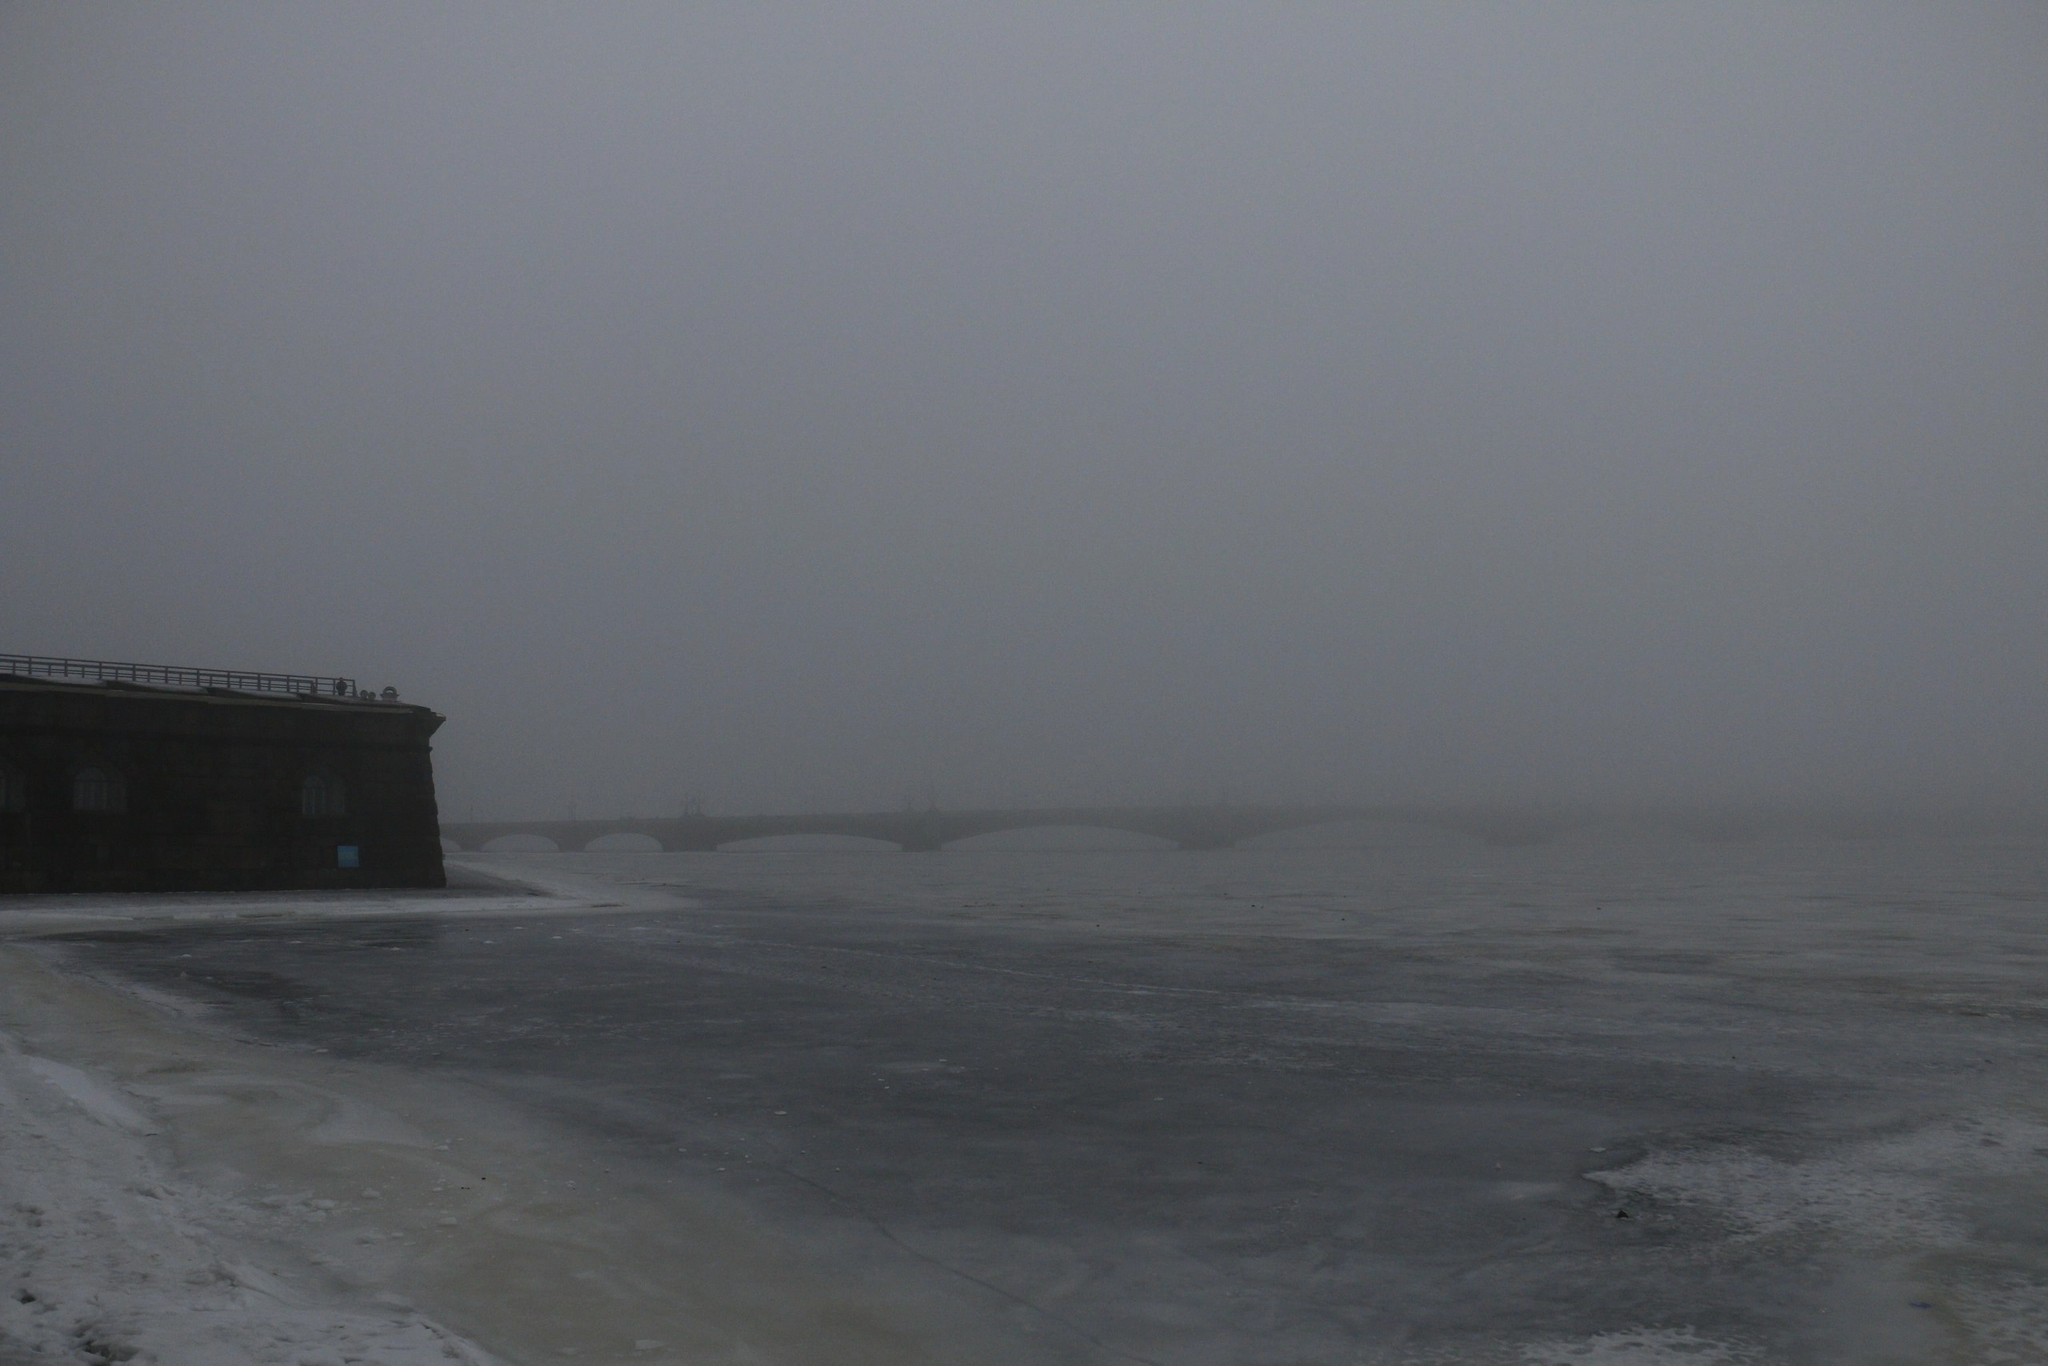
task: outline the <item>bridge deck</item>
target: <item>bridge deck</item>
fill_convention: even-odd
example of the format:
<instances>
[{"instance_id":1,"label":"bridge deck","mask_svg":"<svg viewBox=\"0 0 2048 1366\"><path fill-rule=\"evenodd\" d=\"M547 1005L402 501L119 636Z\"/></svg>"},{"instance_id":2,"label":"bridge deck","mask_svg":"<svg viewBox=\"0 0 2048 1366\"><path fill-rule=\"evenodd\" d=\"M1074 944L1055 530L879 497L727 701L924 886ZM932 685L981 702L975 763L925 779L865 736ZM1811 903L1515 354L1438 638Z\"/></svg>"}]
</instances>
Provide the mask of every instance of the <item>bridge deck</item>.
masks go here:
<instances>
[{"instance_id":1,"label":"bridge deck","mask_svg":"<svg viewBox=\"0 0 2048 1366\"><path fill-rule=\"evenodd\" d=\"M442 823L442 836L461 849L477 849L506 836L540 836L561 850L580 850L601 837L631 834L653 839L663 851L709 851L742 841L792 835L837 835L884 841L907 851L931 851L978 835L1045 827L1094 827L1152 836L1192 849L1226 848L1255 835L1342 822L1374 819L1422 824L1460 831L1500 844L1547 839L1575 822L1523 812L1440 807L1304 805L1045 808L971 811L902 811L898 812L474 822Z\"/></svg>"}]
</instances>

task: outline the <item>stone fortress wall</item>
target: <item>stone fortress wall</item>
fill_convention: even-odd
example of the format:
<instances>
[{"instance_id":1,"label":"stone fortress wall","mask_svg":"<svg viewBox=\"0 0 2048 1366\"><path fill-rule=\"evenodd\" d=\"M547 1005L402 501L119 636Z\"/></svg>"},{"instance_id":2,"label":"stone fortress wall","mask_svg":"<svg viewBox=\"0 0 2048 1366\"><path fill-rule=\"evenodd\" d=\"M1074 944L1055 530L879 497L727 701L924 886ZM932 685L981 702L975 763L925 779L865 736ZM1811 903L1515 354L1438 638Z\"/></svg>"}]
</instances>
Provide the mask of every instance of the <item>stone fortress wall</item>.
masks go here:
<instances>
[{"instance_id":1,"label":"stone fortress wall","mask_svg":"<svg viewBox=\"0 0 2048 1366\"><path fill-rule=\"evenodd\" d=\"M445 718L425 707L364 695L270 694L219 688L24 677L0 672L0 892L192 891L445 885L429 740Z\"/></svg>"}]
</instances>

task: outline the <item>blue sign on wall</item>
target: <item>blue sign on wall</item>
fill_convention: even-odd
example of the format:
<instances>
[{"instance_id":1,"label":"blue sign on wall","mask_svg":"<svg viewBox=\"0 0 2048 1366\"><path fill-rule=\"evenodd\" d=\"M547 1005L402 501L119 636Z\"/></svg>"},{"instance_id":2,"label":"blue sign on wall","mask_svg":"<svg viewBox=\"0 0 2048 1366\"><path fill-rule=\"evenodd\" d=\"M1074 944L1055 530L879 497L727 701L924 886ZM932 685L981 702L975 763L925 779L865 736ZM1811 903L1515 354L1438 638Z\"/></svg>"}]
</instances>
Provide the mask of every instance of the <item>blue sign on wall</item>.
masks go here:
<instances>
[{"instance_id":1,"label":"blue sign on wall","mask_svg":"<svg viewBox=\"0 0 2048 1366\"><path fill-rule=\"evenodd\" d=\"M337 847L337 867L347 869L360 868L359 845L342 845Z\"/></svg>"}]
</instances>

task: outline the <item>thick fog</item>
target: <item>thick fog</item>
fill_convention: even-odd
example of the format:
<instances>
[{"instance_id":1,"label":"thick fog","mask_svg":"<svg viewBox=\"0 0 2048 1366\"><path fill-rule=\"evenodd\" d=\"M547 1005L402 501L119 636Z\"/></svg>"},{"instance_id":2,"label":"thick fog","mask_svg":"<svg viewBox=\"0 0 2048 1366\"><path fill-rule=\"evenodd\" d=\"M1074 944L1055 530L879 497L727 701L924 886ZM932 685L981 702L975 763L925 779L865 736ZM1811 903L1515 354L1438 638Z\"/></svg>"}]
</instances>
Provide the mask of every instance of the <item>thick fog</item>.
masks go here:
<instances>
[{"instance_id":1,"label":"thick fog","mask_svg":"<svg viewBox=\"0 0 2048 1366\"><path fill-rule=\"evenodd\" d=\"M436 759L447 817L870 807L1202 799L2035 802L2048 783L2048 10L2038 6L557 6L47 5L0 8L0 650L351 674L447 713Z\"/></svg>"}]
</instances>

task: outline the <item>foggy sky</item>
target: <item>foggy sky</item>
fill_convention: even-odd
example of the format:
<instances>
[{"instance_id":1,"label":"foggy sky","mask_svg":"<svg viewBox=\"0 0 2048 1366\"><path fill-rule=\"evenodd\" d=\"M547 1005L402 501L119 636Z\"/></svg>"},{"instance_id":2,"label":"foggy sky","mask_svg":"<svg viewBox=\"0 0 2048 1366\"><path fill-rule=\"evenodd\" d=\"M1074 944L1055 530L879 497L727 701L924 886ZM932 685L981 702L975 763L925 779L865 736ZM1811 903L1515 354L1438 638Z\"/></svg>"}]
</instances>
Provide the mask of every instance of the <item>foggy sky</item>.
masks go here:
<instances>
[{"instance_id":1,"label":"foggy sky","mask_svg":"<svg viewBox=\"0 0 2048 1366\"><path fill-rule=\"evenodd\" d=\"M2039 800L2048 782L2048 7L1862 5L517 7L7 4L0 21L0 650L353 674L447 713L436 756L446 817L775 809L1205 799Z\"/></svg>"}]
</instances>

